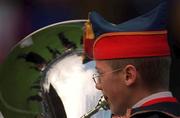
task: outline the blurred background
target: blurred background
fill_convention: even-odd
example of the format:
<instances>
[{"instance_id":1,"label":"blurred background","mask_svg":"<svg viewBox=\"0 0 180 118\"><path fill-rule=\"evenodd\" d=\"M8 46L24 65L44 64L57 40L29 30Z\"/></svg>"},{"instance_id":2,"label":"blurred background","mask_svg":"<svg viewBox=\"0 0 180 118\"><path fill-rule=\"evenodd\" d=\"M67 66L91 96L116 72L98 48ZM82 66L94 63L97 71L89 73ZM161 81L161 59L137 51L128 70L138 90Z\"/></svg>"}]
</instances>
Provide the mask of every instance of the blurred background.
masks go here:
<instances>
[{"instance_id":1,"label":"blurred background","mask_svg":"<svg viewBox=\"0 0 180 118\"><path fill-rule=\"evenodd\" d=\"M140 15L149 11L160 2L163 0L98 0L94 1L90 0L0 0L0 64L3 63L9 53L15 44L21 40L26 36L31 33L45 26L55 23L68 20L83 19L87 19L89 12L94 10L98 12L109 21L118 24L122 22ZM169 19L168 23L169 37L169 43L171 47L173 60L171 72L171 79L170 84L175 96L180 100L180 93L178 92L180 89L180 79L179 81L180 76L179 72L180 62L180 6L180 0L170 0L169 9Z\"/></svg>"},{"instance_id":2,"label":"blurred background","mask_svg":"<svg viewBox=\"0 0 180 118\"><path fill-rule=\"evenodd\" d=\"M114 23L120 23L124 21L137 16L146 12L158 4L162 0L110 0L112 1L106 0L91 1L89 0L0 0L0 62L2 62L13 46L20 40L29 34L38 29L53 23L59 22L67 20L78 19L87 19L89 12L93 10L97 11L108 20ZM171 0L170 9L170 28L172 32L173 42L176 46L176 51L180 43L180 37L178 32L180 31L180 17L179 13L180 9L180 4L179 0Z\"/></svg>"}]
</instances>

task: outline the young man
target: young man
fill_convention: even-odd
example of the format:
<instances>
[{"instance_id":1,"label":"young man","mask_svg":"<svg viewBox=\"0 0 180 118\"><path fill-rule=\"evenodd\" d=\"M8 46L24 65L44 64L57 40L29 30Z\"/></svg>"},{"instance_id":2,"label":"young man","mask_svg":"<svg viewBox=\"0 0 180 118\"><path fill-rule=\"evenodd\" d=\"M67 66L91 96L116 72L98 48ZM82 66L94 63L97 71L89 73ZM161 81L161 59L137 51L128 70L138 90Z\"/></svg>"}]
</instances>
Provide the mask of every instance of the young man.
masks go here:
<instances>
[{"instance_id":1,"label":"young man","mask_svg":"<svg viewBox=\"0 0 180 118\"><path fill-rule=\"evenodd\" d=\"M180 117L180 105L176 99L169 90L169 74L171 61L170 56L170 51L167 40L167 31L165 30L166 24L166 2L163 2L151 11L141 16L121 24L117 25L112 24L104 20L101 16L94 12L90 13L90 19L85 25L84 48L86 53L95 60L97 72L93 76L97 89L101 90L108 103L110 109L114 115L123 117L142 118L159 118Z\"/></svg>"}]
</instances>

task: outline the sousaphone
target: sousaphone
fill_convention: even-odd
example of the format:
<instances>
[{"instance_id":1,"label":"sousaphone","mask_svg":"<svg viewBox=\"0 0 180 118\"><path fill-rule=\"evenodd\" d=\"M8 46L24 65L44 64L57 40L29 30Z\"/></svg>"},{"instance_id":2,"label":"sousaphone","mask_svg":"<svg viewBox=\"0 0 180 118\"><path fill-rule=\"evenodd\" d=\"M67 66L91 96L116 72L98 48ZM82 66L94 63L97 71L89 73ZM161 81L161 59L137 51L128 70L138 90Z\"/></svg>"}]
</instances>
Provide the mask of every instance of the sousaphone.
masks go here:
<instances>
[{"instance_id":1,"label":"sousaphone","mask_svg":"<svg viewBox=\"0 0 180 118\"><path fill-rule=\"evenodd\" d=\"M110 118L111 114L108 109L105 99L102 97L102 93L95 88L95 84L92 79L92 75L95 70L95 64L93 60L86 59L82 52L83 42L83 28L85 20L72 20L74 21L69 21L57 23L43 28L34 32L26 37L16 45L6 59L4 63L0 65L0 102L0 109L2 113L5 118L81 118L79 117L86 118L90 117L95 118ZM106 111L100 109L106 109Z\"/></svg>"}]
</instances>

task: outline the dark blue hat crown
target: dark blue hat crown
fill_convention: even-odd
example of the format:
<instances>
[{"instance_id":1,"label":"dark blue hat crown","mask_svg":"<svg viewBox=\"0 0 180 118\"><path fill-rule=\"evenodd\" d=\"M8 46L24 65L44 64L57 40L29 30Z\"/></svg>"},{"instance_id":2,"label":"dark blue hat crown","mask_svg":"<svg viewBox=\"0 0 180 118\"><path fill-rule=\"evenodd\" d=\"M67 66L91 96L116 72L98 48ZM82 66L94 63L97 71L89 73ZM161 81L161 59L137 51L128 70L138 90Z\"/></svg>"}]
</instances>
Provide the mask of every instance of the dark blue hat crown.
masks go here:
<instances>
[{"instance_id":1,"label":"dark blue hat crown","mask_svg":"<svg viewBox=\"0 0 180 118\"><path fill-rule=\"evenodd\" d=\"M124 32L141 31L154 31L163 30L166 28L167 22L167 2L166 0L163 0L160 4L147 13L144 14L140 16L122 23L118 24L114 24L107 21L100 15L96 12L94 12L94 11L89 14L89 18L91 23L92 23L93 30L95 34L95 36L98 36L104 33L113 32Z\"/></svg>"}]
</instances>

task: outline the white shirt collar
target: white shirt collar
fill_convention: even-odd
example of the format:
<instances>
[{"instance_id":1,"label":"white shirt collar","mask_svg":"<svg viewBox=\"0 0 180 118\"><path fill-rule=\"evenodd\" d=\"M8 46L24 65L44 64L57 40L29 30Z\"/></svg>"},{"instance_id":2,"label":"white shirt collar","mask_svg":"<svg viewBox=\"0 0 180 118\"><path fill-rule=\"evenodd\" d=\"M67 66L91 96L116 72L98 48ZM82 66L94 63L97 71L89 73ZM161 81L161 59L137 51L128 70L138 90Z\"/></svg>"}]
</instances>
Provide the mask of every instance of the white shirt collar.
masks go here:
<instances>
[{"instance_id":1,"label":"white shirt collar","mask_svg":"<svg viewBox=\"0 0 180 118\"><path fill-rule=\"evenodd\" d=\"M155 93L142 99L136 103L136 104L132 106L132 108L136 108L142 106L144 103L153 99L167 97L172 97L172 93L169 91L163 91L165 92L161 92Z\"/></svg>"}]
</instances>

